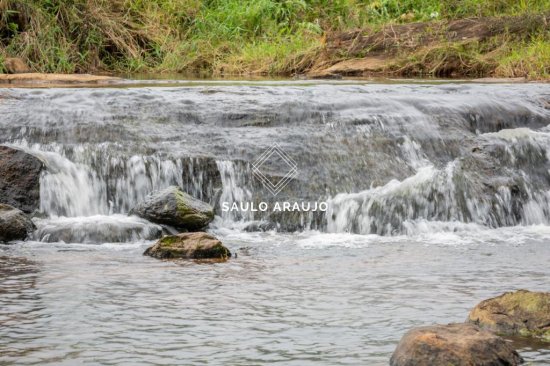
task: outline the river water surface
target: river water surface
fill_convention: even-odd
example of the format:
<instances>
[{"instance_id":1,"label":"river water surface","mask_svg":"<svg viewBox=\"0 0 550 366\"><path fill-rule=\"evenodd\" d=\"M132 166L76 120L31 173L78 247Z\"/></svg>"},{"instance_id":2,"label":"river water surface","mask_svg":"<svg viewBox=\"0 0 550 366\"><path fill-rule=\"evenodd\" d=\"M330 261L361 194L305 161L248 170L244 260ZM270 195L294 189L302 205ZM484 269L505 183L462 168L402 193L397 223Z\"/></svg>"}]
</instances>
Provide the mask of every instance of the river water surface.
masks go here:
<instances>
[{"instance_id":1,"label":"river water surface","mask_svg":"<svg viewBox=\"0 0 550 366\"><path fill-rule=\"evenodd\" d=\"M469 84L403 84L262 82L237 84L212 83L192 85L98 88L2 89L0 103L0 143L23 149L43 159L47 168L41 178L41 204L34 218L37 228L32 240L0 246L0 364L69 365L80 364L145 365L201 364L386 365L402 334L413 326L464 321L470 309L481 300L515 289L550 290L550 143L550 86L541 84L495 85ZM174 184L217 207L217 216L209 230L238 255L225 263L165 262L141 255L158 233L158 226L127 215L132 206L152 191ZM276 197L262 189L251 173L251 162L275 142L297 162L298 176ZM325 201L329 208L326 214L222 212L221 202ZM513 340L524 358L532 365L550 365L549 345ZM285 175L284 168L275 166L270 172L272 177Z\"/></svg>"}]
</instances>

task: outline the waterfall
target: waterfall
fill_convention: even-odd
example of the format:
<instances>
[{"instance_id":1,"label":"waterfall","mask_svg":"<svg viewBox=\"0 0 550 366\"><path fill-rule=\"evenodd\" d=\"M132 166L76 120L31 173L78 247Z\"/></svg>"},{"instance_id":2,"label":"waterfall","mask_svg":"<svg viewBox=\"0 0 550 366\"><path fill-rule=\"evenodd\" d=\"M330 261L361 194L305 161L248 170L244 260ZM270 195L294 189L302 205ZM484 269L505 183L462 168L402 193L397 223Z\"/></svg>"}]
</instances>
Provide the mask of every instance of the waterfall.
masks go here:
<instances>
[{"instance_id":1,"label":"waterfall","mask_svg":"<svg viewBox=\"0 0 550 366\"><path fill-rule=\"evenodd\" d=\"M388 235L410 235L433 228L456 229L458 222L491 227L550 223L550 115L547 85L358 85L219 86L217 93L203 93L201 87L167 88L10 90L0 107L0 143L22 148L42 159L46 166L41 179L37 237L41 240L75 240L89 242L96 240L139 240L154 237L163 228L125 215L151 192L175 185L215 207L219 225L232 225L236 222L268 222L270 227L288 231L315 229L331 232ZM297 174L277 196L270 194L252 174L250 164L275 142L297 163ZM220 204L262 201L329 202L327 214L235 211L223 212ZM271 174L278 179L286 173L275 169Z\"/></svg>"}]
</instances>

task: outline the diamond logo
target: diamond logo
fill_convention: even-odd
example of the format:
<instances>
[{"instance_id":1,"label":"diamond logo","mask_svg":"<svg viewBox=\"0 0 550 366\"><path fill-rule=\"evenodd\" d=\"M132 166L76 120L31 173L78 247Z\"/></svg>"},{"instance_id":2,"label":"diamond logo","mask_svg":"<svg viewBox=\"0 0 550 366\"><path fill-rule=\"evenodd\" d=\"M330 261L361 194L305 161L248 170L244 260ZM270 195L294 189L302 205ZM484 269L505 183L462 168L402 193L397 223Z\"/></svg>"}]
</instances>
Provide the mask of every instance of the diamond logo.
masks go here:
<instances>
[{"instance_id":1,"label":"diamond logo","mask_svg":"<svg viewBox=\"0 0 550 366\"><path fill-rule=\"evenodd\" d=\"M252 172L275 197L297 174L297 165L294 160L289 157L280 147L279 145L275 143L260 156L257 160L252 163ZM276 165L285 169L288 172L281 178L270 176L268 174L270 167Z\"/></svg>"}]
</instances>

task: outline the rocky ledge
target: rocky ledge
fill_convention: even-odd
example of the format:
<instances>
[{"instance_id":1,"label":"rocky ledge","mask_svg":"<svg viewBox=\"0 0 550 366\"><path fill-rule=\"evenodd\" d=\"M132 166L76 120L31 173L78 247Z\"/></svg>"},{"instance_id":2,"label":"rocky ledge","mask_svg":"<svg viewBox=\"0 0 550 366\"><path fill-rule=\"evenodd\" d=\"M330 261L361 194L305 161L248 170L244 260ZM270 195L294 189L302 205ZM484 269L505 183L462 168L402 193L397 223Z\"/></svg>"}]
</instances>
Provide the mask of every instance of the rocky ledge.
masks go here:
<instances>
[{"instance_id":1,"label":"rocky ledge","mask_svg":"<svg viewBox=\"0 0 550 366\"><path fill-rule=\"evenodd\" d=\"M502 338L473 324L459 323L460 324L437 325L414 328L407 332L400 341L390 360L390 366L450 365L457 366L511 366L518 365L523 361L516 351Z\"/></svg>"},{"instance_id":2,"label":"rocky ledge","mask_svg":"<svg viewBox=\"0 0 550 366\"><path fill-rule=\"evenodd\" d=\"M176 235L165 236L154 245L145 250L144 254L160 259L219 259L224 260L231 257L231 253L216 237L204 232L194 232L190 233L183 233Z\"/></svg>"},{"instance_id":3,"label":"rocky ledge","mask_svg":"<svg viewBox=\"0 0 550 366\"><path fill-rule=\"evenodd\" d=\"M122 80L120 78L107 76L84 74L61 74L39 73L18 73L16 74L0 74L0 84L34 84L32 85L46 84L49 86L55 85L78 84L105 84Z\"/></svg>"},{"instance_id":4,"label":"rocky ledge","mask_svg":"<svg viewBox=\"0 0 550 366\"><path fill-rule=\"evenodd\" d=\"M550 342L550 293L546 292L533 292L526 290L517 290L519 291L505 293L497 297L485 300L480 303L470 312L467 321L494 332L501 335L535 337Z\"/></svg>"}]
</instances>

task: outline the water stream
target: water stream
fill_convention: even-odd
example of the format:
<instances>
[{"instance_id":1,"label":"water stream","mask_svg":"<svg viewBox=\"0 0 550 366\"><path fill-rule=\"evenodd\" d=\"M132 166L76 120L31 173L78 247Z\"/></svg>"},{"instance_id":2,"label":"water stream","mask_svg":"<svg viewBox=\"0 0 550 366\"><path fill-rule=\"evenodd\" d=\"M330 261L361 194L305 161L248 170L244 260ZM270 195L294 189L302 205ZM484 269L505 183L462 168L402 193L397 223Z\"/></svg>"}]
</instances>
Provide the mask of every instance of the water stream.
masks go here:
<instances>
[{"instance_id":1,"label":"water stream","mask_svg":"<svg viewBox=\"0 0 550 366\"><path fill-rule=\"evenodd\" d=\"M35 214L36 233L30 241L0 248L0 363L35 364L258 364L276 362L300 365L385 365L399 338L411 326L464 320L470 308L483 299L512 289L550 290L550 86L546 84L483 84L461 83L427 84L371 84L363 82L310 83L285 81L234 84L222 82L169 86L140 86L107 88L1 89L0 94L0 144L18 147L42 159L47 167L40 180L40 208ZM168 263L140 255L161 233L161 227L127 213L150 192L174 185L215 206L217 215L210 228L239 258L220 264ZM275 143L296 163L297 173L276 197L252 173L254 161ZM222 211L223 203L327 202L327 212ZM550 364L550 350L534 343L520 344L522 355L533 364ZM287 167L279 161L265 169L270 180L284 179Z\"/></svg>"}]
</instances>

